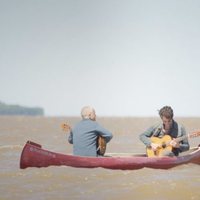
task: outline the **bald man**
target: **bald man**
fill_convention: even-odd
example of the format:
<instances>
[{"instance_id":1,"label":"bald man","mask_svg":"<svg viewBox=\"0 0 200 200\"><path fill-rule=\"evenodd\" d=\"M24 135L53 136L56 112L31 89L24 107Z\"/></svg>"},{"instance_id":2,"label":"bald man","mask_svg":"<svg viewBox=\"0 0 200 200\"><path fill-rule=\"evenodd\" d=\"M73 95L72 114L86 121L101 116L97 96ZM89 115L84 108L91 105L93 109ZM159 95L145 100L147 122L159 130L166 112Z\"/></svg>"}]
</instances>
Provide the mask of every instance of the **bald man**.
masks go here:
<instances>
[{"instance_id":1,"label":"bald man","mask_svg":"<svg viewBox=\"0 0 200 200\"><path fill-rule=\"evenodd\" d=\"M110 140L111 140L113 136L111 132L106 129L96 122L96 114L94 109L90 106L86 106L82 108L81 113L82 120L79 122L71 129L70 134L68 139L69 143L73 144L73 153L74 155L83 156L91 156L95 157L98 156L97 151L97 140L98 136L103 136L101 137L105 138L107 144Z\"/></svg>"}]
</instances>

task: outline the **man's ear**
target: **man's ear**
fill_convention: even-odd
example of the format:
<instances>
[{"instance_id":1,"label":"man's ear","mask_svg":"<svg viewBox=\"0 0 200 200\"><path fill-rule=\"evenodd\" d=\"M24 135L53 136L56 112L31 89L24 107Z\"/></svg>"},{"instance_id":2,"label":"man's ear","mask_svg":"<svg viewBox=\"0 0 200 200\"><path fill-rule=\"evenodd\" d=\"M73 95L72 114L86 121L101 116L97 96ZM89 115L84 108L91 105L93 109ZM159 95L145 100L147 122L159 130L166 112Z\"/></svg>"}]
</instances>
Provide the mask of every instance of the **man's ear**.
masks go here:
<instances>
[{"instance_id":1,"label":"man's ear","mask_svg":"<svg viewBox=\"0 0 200 200\"><path fill-rule=\"evenodd\" d=\"M89 113L88 117L89 115L89 119L91 119L92 113Z\"/></svg>"},{"instance_id":2,"label":"man's ear","mask_svg":"<svg viewBox=\"0 0 200 200\"><path fill-rule=\"evenodd\" d=\"M89 119L95 121L97 119L95 118L93 113L90 113L89 115Z\"/></svg>"}]
</instances>

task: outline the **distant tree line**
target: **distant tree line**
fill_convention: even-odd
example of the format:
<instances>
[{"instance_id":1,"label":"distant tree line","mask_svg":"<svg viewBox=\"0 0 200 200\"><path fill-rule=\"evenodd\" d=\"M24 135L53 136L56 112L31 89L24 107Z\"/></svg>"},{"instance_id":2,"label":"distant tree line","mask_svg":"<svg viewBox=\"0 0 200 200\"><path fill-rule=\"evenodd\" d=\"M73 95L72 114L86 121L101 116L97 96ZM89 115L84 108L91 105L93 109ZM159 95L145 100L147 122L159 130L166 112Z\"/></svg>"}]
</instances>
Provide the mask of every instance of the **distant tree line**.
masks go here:
<instances>
[{"instance_id":1,"label":"distant tree line","mask_svg":"<svg viewBox=\"0 0 200 200\"><path fill-rule=\"evenodd\" d=\"M30 116L42 115L42 116L44 115L44 111L43 108L37 107L26 107L18 105L8 105L2 102L0 102L0 115L32 115Z\"/></svg>"}]
</instances>

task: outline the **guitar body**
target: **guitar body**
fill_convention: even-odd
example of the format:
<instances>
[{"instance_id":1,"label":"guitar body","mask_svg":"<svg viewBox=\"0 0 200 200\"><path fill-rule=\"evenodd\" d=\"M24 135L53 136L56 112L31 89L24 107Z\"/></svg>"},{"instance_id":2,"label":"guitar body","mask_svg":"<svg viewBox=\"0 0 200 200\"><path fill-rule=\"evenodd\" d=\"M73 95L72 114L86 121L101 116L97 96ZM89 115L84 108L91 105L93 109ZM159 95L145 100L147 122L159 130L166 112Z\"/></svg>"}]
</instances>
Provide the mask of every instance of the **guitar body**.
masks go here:
<instances>
[{"instance_id":1,"label":"guitar body","mask_svg":"<svg viewBox=\"0 0 200 200\"><path fill-rule=\"evenodd\" d=\"M152 148L147 148L147 156L150 157L162 156L165 155L165 152L172 152L172 146L170 145L169 144L172 139L169 135L166 135L161 138L155 137L151 137L151 142L154 143L159 144L159 149L158 147L156 151L153 151Z\"/></svg>"},{"instance_id":2,"label":"guitar body","mask_svg":"<svg viewBox=\"0 0 200 200\"><path fill-rule=\"evenodd\" d=\"M97 154L103 156L105 154L106 148L106 142L105 138L101 137L103 136L98 136L97 141Z\"/></svg>"}]
</instances>

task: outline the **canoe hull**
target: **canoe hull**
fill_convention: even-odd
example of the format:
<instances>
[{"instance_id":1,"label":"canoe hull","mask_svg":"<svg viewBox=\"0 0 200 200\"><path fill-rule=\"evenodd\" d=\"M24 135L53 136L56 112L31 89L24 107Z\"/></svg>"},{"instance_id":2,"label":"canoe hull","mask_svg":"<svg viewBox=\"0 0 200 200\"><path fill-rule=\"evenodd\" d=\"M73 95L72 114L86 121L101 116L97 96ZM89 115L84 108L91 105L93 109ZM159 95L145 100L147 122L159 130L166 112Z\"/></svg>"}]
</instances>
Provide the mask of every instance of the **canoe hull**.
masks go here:
<instances>
[{"instance_id":1,"label":"canoe hull","mask_svg":"<svg viewBox=\"0 0 200 200\"><path fill-rule=\"evenodd\" d=\"M149 158L143 155L131 156L127 156L93 157L84 157L64 154L52 152L41 148L42 146L33 142L28 141L24 147L21 154L20 163L20 169L24 169L28 167L37 167L60 166L67 166L81 168L95 168L100 167L109 169L132 170L144 168L144 167L158 169L168 169L183 164L191 163L200 164L200 148L195 148L193 151L186 155L177 157L159 157Z\"/></svg>"}]
</instances>

